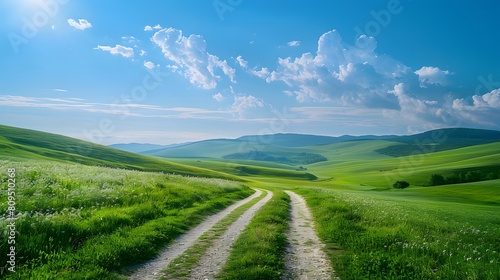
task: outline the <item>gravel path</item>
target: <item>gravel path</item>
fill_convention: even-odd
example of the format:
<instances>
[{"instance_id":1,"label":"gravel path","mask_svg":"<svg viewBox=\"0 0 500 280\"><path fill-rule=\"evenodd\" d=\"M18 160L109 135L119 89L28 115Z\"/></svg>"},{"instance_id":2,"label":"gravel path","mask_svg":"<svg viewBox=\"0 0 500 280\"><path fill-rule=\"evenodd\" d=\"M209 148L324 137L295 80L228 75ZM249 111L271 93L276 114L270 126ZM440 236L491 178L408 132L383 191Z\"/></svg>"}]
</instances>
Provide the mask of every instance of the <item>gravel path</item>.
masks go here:
<instances>
[{"instance_id":1,"label":"gravel path","mask_svg":"<svg viewBox=\"0 0 500 280\"><path fill-rule=\"evenodd\" d=\"M198 263L197 267L192 270L189 279L195 279L210 280L215 279L214 276L220 272L230 254L230 250L233 244L241 233L246 227L256 212L272 198L273 192L267 191L268 192L266 196L250 208L234 222L230 225L223 235L216 239L212 245Z\"/></svg>"},{"instance_id":2,"label":"gravel path","mask_svg":"<svg viewBox=\"0 0 500 280\"><path fill-rule=\"evenodd\" d=\"M330 279L333 272L330 262L323 250L324 244L321 243L314 230L314 222L304 199L295 193L290 191L284 191L291 197L291 218L290 229L287 235L289 242L285 257L285 272L282 280L296 279L303 280L317 280Z\"/></svg>"},{"instance_id":3,"label":"gravel path","mask_svg":"<svg viewBox=\"0 0 500 280\"><path fill-rule=\"evenodd\" d=\"M128 278L134 280L138 280L159 279L162 275L161 271L167 267L170 263L173 260L194 244L199 237L205 232L214 226L219 221L240 206L261 195L263 191L257 190L254 194L246 198L235 203L218 213L207 217L204 221L186 233L178 237L171 245L164 249L158 257L146 263L129 268L136 271ZM265 198L260 201L256 205L269 196L269 193ZM255 207L252 207L248 212Z\"/></svg>"}]
</instances>

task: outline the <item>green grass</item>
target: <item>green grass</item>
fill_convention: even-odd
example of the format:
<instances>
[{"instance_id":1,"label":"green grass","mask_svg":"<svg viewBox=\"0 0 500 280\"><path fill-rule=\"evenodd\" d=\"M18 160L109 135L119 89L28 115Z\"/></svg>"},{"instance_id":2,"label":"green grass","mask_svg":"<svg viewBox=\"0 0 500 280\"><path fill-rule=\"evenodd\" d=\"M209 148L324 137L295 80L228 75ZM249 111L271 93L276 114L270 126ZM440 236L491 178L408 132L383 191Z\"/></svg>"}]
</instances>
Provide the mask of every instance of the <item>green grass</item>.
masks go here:
<instances>
[{"instance_id":1,"label":"green grass","mask_svg":"<svg viewBox=\"0 0 500 280\"><path fill-rule=\"evenodd\" d=\"M182 233L199 222L207 215L221 210L235 201L250 195L252 190L238 182L194 177L190 178L173 175L70 164L29 160L18 162L0 160L0 170L16 168L16 212L20 216L15 222L17 235L16 240L16 273L7 275L7 279L106 279L117 279L117 273L124 267L139 263L153 258L161 248ZM0 262L7 263L7 239L6 232L2 231L0 237ZM0 212L7 213L7 202L6 191L0 194ZM0 226L6 229L7 217L4 213L0 220ZM4 174L1 178L2 186L8 181Z\"/></svg>"},{"instance_id":2,"label":"green grass","mask_svg":"<svg viewBox=\"0 0 500 280\"><path fill-rule=\"evenodd\" d=\"M288 195L282 191L276 190L272 199L258 211L256 215L235 243L227 262L223 270L217 277L218 279L233 280L239 279L243 280L250 279L278 279L283 275L284 263L283 257L286 249L287 241L285 232L288 228L290 199Z\"/></svg>"},{"instance_id":3,"label":"green grass","mask_svg":"<svg viewBox=\"0 0 500 280\"><path fill-rule=\"evenodd\" d=\"M217 178L225 178L231 180L238 180L238 178L227 174L205 169L188 166L175 163L162 159L132 153L63 136L54 134L0 125L0 156L16 160L20 158L42 160L49 160L62 162L79 163L87 165L102 166L143 171L162 172L190 176L208 177Z\"/></svg>"},{"instance_id":4,"label":"green grass","mask_svg":"<svg viewBox=\"0 0 500 280\"><path fill-rule=\"evenodd\" d=\"M500 263L500 244L497 239L500 234L500 220L497 207L464 204L431 199L419 196L415 198L394 196L392 192L387 192L331 190L320 188L300 188L295 191L304 195L316 221L317 233L325 243L334 268L341 279L500 279L500 272L497 268Z\"/></svg>"},{"instance_id":5,"label":"green grass","mask_svg":"<svg viewBox=\"0 0 500 280\"><path fill-rule=\"evenodd\" d=\"M356 186L364 185L382 188L390 187L396 180L406 180L413 186L422 186L427 184L431 174L438 173L444 176L453 175L459 170L467 168L472 169L476 168L480 169L499 165L498 160L500 153L500 142L473 146L428 154L418 154L395 158L382 155L372 152L375 148L389 145L393 142L385 141L359 141L355 145L342 147L348 143L332 144L329 148L335 148L339 154L336 159L332 159L327 162L319 163L308 166L308 171L322 178L332 178L332 183L340 185L351 185Z\"/></svg>"},{"instance_id":6,"label":"green grass","mask_svg":"<svg viewBox=\"0 0 500 280\"><path fill-rule=\"evenodd\" d=\"M19 234L19 274L11 275L11 279L43 279L50 276L56 279L114 279L122 267L152 258L161 247L199 221L204 216L219 210L234 201L248 195L252 191L239 183L213 179L191 178L154 173L57 163L72 161L90 165L97 165L198 176L232 178L262 188L270 186L293 190L305 197L315 219L318 234L325 243L335 271L343 279L500 279L500 273L494 269L500 265L500 217L500 180L431 187L423 187L433 173L449 176L465 170L493 170L499 166L500 142L424 154L416 150L413 155L394 158L375 151L400 143L386 140L365 140L310 147L284 148L279 151L317 153L326 157L328 161L307 165L307 172L299 172L286 165L260 161L236 160L229 162L214 158L174 159L181 164L123 152L83 142L69 138L0 126L0 155L16 161L0 161L3 171L10 167L18 168L18 208L22 214L17 223ZM247 279L247 275L260 279L280 275L281 233L286 226L288 200L275 195L272 201L264 206L236 243L226 270L221 276L225 279ZM242 144L233 142L212 151L214 156L226 155L230 144L237 148ZM397 180L406 180L412 185L402 191L389 187ZM5 232L2 232L0 263L6 260ZM4 192L0 197L0 211L5 211L7 198ZM248 147L244 149L271 151L276 147ZM0 226L5 227L5 215L0 220ZM2 175L2 185L7 182Z\"/></svg>"},{"instance_id":7,"label":"green grass","mask_svg":"<svg viewBox=\"0 0 500 280\"><path fill-rule=\"evenodd\" d=\"M292 165L305 165L323 161L327 161L327 158L318 154L302 152L284 152L254 151L250 151L248 152L238 153L234 153L223 156L224 159L231 159L229 160L237 159L244 160L246 159L258 161L273 162Z\"/></svg>"},{"instance_id":8,"label":"green grass","mask_svg":"<svg viewBox=\"0 0 500 280\"><path fill-rule=\"evenodd\" d=\"M199 240L190 248L180 256L171 262L168 268L165 272L165 277L162 279L189 279L188 277L190 272L212 244L215 239L225 232L225 230L245 212L259 201L265 197L267 193L263 191L262 195L239 207L233 211L227 216L214 225L215 226L201 236Z\"/></svg>"},{"instance_id":9,"label":"green grass","mask_svg":"<svg viewBox=\"0 0 500 280\"><path fill-rule=\"evenodd\" d=\"M292 168L289 166L285 166L272 163L252 161L238 161L234 162L230 161L223 161L215 159L204 159L199 158L195 159L173 159L173 161L177 161L181 163L208 169L216 170L218 172L225 173L237 176L242 180L249 181L256 179L261 180L268 177L271 181L277 178L301 181L310 181L318 179L314 174L304 171L300 171L294 170L298 167Z\"/></svg>"}]
</instances>

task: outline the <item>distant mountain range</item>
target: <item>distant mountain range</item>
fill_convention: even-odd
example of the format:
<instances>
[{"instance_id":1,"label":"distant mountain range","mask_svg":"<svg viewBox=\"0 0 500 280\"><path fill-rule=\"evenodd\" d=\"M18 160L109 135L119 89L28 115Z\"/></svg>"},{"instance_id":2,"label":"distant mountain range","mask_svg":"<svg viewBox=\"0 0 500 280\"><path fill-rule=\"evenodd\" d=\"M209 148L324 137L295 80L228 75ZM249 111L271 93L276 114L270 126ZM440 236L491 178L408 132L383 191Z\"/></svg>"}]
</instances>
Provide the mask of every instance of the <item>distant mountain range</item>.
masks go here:
<instances>
[{"instance_id":1,"label":"distant mountain range","mask_svg":"<svg viewBox=\"0 0 500 280\"><path fill-rule=\"evenodd\" d=\"M147 144L122 144L117 147L121 149L164 158L210 158L241 159L252 153L255 159L255 151L259 152L259 158L277 158L276 153L285 153L296 158L301 153L307 153L309 147L354 141L373 140L382 140L394 142L391 146L378 150L379 153L391 156L401 156L408 155L417 150L424 152L432 152L500 141L500 131L464 128L445 128L412 135L399 136L393 135L373 136L375 135L355 136L345 135L337 137L286 133L266 135L252 135L244 136L234 139L214 139L188 143L172 145L167 147ZM315 155L307 154L307 156L318 157Z\"/></svg>"}]
</instances>

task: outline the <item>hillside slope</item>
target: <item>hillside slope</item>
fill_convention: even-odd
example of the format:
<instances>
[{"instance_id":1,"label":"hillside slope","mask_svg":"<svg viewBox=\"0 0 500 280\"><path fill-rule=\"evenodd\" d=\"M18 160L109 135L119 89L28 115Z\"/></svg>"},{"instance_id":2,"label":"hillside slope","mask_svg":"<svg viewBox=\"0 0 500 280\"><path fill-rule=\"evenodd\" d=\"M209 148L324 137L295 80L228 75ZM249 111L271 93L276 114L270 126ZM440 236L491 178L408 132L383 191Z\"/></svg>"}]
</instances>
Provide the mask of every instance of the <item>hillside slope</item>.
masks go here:
<instances>
[{"instance_id":1,"label":"hillside slope","mask_svg":"<svg viewBox=\"0 0 500 280\"><path fill-rule=\"evenodd\" d=\"M377 150L377 152L386 155L395 157L406 156L413 154L430 153L455 149L465 147L496 142L500 140L500 131L478 129L462 128L444 128L413 135L402 136L386 139L391 141L400 142L400 143Z\"/></svg>"},{"instance_id":2,"label":"hillside slope","mask_svg":"<svg viewBox=\"0 0 500 280\"><path fill-rule=\"evenodd\" d=\"M116 149L64 136L43 132L0 125L0 155L9 158L19 158L52 160L64 162L80 163L86 165L103 166L144 171L148 171L172 173L191 176L224 178L233 180L238 178L230 175L205 169L193 167L171 162L165 160L123 151Z\"/></svg>"}]
</instances>

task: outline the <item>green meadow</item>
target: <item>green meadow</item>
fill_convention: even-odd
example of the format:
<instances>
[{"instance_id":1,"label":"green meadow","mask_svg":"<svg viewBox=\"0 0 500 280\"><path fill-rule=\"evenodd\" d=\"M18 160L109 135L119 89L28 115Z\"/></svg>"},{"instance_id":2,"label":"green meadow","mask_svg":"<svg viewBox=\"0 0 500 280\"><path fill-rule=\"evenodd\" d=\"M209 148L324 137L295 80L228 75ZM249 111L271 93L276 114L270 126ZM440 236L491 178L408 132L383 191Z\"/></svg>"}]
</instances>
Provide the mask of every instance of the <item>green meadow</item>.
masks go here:
<instances>
[{"instance_id":1,"label":"green meadow","mask_svg":"<svg viewBox=\"0 0 500 280\"><path fill-rule=\"evenodd\" d=\"M469 134L477 137L469 145L452 130L444 142L416 145L414 140L426 140L425 135L381 140L360 140L311 145L306 136L300 136L300 144L283 146L293 140L294 135L280 136L270 146L253 142L222 140L206 141L140 155L51 134L0 126L0 166L3 191L0 196L0 226L7 229L7 198L8 170L14 168L16 179L16 245L16 273L1 272L1 279L120 279L127 267L149 260L174 239L209 215L252 193L252 187L272 190L275 194L272 200L259 211L235 244L227 265L220 275L221 279L277 279L283 272L283 256L287 242L283 234L288 225L289 198L282 190L292 190L304 197L315 219L316 231L323 242L336 274L341 279L500 279L500 180L492 176L500 172L500 141L487 142L479 130ZM464 183L429 186L429 179L434 173L449 178L468 172L490 174L488 178ZM264 152L258 155L278 155L291 160L270 161L265 157L246 158L241 156L252 149ZM7 231L2 231L0 263L7 263ZM322 155L326 160L303 164L296 158L301 155ZM391 187L398 180L405 180L411 185L404 190ZM223 157L238 153L237 157Z\"/></svg>"},{"instance_id":2,"label":"green meadow","mask_svg":"<svg viewBox=\"0 0 500 280\"><path fill-rule=\"evenodd\" d=\"M15 197L17 216L15 223L16 229L16 273L6 274L8 279L117 279L121 269L151 259L164 246L208 215L221 210L230 204L251 194L252 190L238 182L211 178L185 177L176 175L70 164L29 160L17 161L1 160L0 170L15 169L17 186ZM2 234L0 262L7 263L7 234ZM7 213L6 193L2 192L1 212ZM7 228L6 214L0 220L0 227ZM2 185L7 181L6 177L2 177Z\"/></svg>"}]
</instances>

